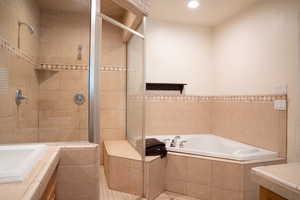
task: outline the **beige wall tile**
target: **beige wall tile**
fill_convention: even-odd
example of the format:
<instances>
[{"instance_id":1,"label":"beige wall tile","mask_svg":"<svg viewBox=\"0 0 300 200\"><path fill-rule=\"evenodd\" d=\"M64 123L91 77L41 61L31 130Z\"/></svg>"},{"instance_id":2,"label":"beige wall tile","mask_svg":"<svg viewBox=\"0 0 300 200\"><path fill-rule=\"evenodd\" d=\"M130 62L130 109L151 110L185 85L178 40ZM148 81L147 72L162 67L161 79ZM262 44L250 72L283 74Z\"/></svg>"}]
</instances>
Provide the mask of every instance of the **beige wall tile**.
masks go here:
<instances>
[{"instance_id":1,"label":"beige wall tile","mask_svg":"<svg viewBox=\"0 0 300 200\"><path fill-rule=\"evenodd\" d=\"M39 127L42 128L54 128L52 127L59 128L79 128L79 116L77 116L77 112L73 112L55 111L40 111L39 114Z\"/></svg>"},{"instance_id":2,"label":"beige wall tile","mask_svg":"<svg viewBox=\"0 0 300 200\"><path fill-rule=\"evenodd\" d=\"M1 126L0 135L0 143L12 143L37 142L37 133L38 123L37 118L38 104L37 100L38 96L38 80L33 65L21 58L14 53L10 52L5 48L1 47L0 50L0 67L6 70L8 74L7 79L7 86L6 90L0 92L1 103L0 110L0 122ZM39 11L36 5L35 1L31 0L19 2L17 1L6 1L1 3L0 8L1 17L0 22L0 38L6 40L11 48L17 48L17 33L18 29L17 22L20 20L25 21L38 28L39 20ZM36 60L38 49L38 40L39 34L37 31L34 36L21 29L21 49ZM16 89L22 89L24 95L28 96L27 100L17 107L14 101Z\"/></svg>"},{"instance_id":3,"label":"beige wall tile","mask_svg":"<svg viewBox=\"0 0 300 200\"><path fill-rule=\"evenodd\" d=\"M101 82L100 84L101 88L101 92L113 92L111 91L120 92L125 92L126 86L126 73L123 71L102 71L101 74Z\"/></svg>"},{"instance_id":4,"label":"beige wall tile","mask_svg":"<svg viewBox=\"0 0 300 200\"><path fill-rule=\"evenodd\" d=\"M186 187L186 182L184 181L180 181L172 179L166 179L166 183L165 181L166 186L165 186L167 191L173 192L181 194L186 194L187 188L186 190L187 185Z\"/></svg>"},{"instance_id":5,"label":"beige wall tile","mask_svg":"<svg viewBox=\"0 0 300 200\"><path fill-rule=\"evenodd\" d=\"M93 147L86 147L80 148L76 147L76 148L69 147L67 148L62 148L60 155L61 159L60 164L61 166L72 165L89 165L98 164L99 158L99 151L97 146L97 148Z\"/></svg>"},{"instance_id":6,"label":"beige wall tile","mask_svg":"<svg viewBox=\"0 0 300 200\"><path fill-rule=\"evenodd\" d=\"M110 188L119 191L137 195L142 195L143 179L142 166L143 166L141 161L136 161L128 159L118 157L110 156L109 159L108 163L109 167L109 179L108 183Z\"/></svg>"},{"instance_id":7,"label":"beige wall tile","mask_svg":"<svg viewBox=\"0 0 300 200\"><path fill-rule=\"evenodd\" d=\"M60 72L52 71L48 71L44 70L46 71L39 71L38 73L38 77L40 90L58 90L60 87Z\"/></svg>"},{"instance_id":8,"label":"beige wall tile","mask_svg":"<svg viewBox=\"0 0 300 200\"><path fill-rule=\"evenodd\" d=\"M144 182L145 182L146 197L150 200L154 199L160 194L165 191L165 176L166 162L167 158L162 159L158 158L159 159L156 159L151 162L147 162L145 168L145 174L144 178L145 178Z\"/></svg>"},{"instance_id":9,"label":"beige wall tile","mask_svg":"<svg viewBox=\"0 0 300 200\"><path fill-rule=\"evenodd\" d=\"M53 142L72 141L79 141L81 138L81 134L80 129L72 128L39 128L39 142Z\"/></svg>"},{"instance_id":10,"label":"beige wall tile","mask_svg":"<svg viewBox=\"0 0 300 200\"><path fill-rule=\"evenodd\" d=\"M117 27L110 24L106 22L103 23L102 36L102 64L104 65L117 66L126 66L126 44L125 46L122 40L122 30Z\"/></svg>"},{"instance_id":11,"label":"beige wall tile","mask_svg":"<svg viewBox=\"0 0 300 200\"><path fill-rule=\"evenodd\" d=\"M243 170L243 166L239 164L220 162L222 161L213 161L212 174L212 187L215 188L219 188L225 190L238 191L242 191L243 189L243 183L244 177Z\"/></svg>"},{"instance_id":12,"label":"beige wall tile","mask_svg":"<svg viewBox=\"0 0 300 200\"><path fill-rule=\"evenodd\" d=\"M206 103L176 102L161 101L163 102L152 102L150 101L146 103L146 134L149 135L177 134L206 133L211 133L211 103Z\"/></svg>"},{"instance_id":13,"label":"beige wall tile","mask_svg":"<svg viewBox=\"0 0 300 200\"><path fill-rule=\"evenodd\" d=\"M104 110L111 109L124 110L125 108L126 98L126 94L122 92L103 92L100 97L101 101L101 103L100 108Z\"/></svg>"},{"instance_id":14,"label":"beige wall tile","mask_svg":"<svg viewBox=\"0 0 300 200\"><path fill-rule=\"evenodd\" d=\"M242 200L243 198L243 194L242 192L238 192L229 190L220 189L216 188L212 188L212 193L211 200L219 200L224 199L225 196L227 198L225 199L236 200Z\"/></svg>"},{"instance_id":15,"label":"beige wall tile","mask_svg":"<svg viewBox=\"0 0 300 200\"><path fill-rule=\"evenodd\" d=\"M195 183L187 183L186 192L187 195L193 197L198 198L202 200L210 200L210 185L203 185Z\"/></svg>"},{"instance_id":16,"label":"beige wall tile","mask_svg":"<svg viewBox=\"0 0 300 200\"><path fill-rule=\"evenodd\" d=\"M125 110L102 110L101 115L101 120L100 125L102 129L109 129L120 128L124 128L125 126Z\"/></svg>"},{"instance_id":17,"label":"beige wall tile","mask_svg":"<svg viewBox=\"0 0 300 200\"><path fill-rule=\"evenodd\" d=\"M80 14L72 13L64 13L52 11L43 11L41 15L41 31L40 48L40 52L39 56L42 63L50 63L57 64L55 63L70 64L84 64L88 63L89 45L89 16ZM82 59L80 60L77 59L78 53L78 49L79 45L82 45Z\"/></svg>"},{"instance_id":18,"label":"beige wall tile","mask_svg":"<svg viewBox=\"0 0 300 200\"><path fill-rule=\"evenodd\" d=\"M212 164L213 162L209 160L197 158L193 158L189 157L187 159L187 180L188 182L200 184L207 185L211 184L212 178Z\"/></svg>"},{"instance_id":19,"label":"beige wall tile","mask_svg":"<svg viewBox=\"0 0 300 200\"><path fill-rule=\"evenodd\" d=\"M102 137L103 141L108 140L124 140L125 138L125 129L121 128L114 128L112 129L102 129Z\"/></svg>"},{"instance_id":20,"label":"beige wall tile","mask_svg":"<svg viewBox=\"0 0 300 200\"><path fill-rule=\"evenodd\" d=\"M286 111L277 111L273 109L273 103L229 103L215 102L213 108L213 133L218 135L238 141L244 143L267 149L272 151L279 152L281 156L285 156L286 150Z\"/></svg>"},{"instance_id":21,"label":"beige wall tile","mask_svg":"<svg viewBox=\"0 0 300 200\"><path fill-rule=\"evenodd\" d=\"M72 199L79 196L87 196L91 199L95 199L99 194L99 165L98 164L94 165L87 165L79 166L75 165L71 166L60 166L58 170L57 181L57 188L56 193L58 199L68 199L66 198Z\"/></svg>"},{"instance_id":22,"label":"beige wall tile","mask_svg":"<svg viewBox=\"0 0 300 200\"><path fill-rule=\"evenodd\" d=\"M186 181L187 177L187 158L183 156L168 155L167 165L166 170L166 179L169 180Z\"/></svg>"}]
</instances>

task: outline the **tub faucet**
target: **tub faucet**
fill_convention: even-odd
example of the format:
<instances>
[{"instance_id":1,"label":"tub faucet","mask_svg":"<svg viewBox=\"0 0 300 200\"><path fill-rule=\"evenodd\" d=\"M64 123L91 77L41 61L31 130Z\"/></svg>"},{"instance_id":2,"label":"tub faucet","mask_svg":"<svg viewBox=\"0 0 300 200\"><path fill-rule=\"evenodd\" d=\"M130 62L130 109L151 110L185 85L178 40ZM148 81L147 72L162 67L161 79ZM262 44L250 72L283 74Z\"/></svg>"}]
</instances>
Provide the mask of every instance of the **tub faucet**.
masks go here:
<instances>
[{"instance_id":1,"label":"tub faucet","mask_svg":"<svg viewBox=\"0 0 300 200\"><path fill-rule=\"evenodd\" d=\"M184 148L184 144L188 142L187 140L182 140L179 145L180 148Z\"/></svg>"},{"instance_id":2,"label":"tub faucet","mask_svg":"<svg viewBox=\"0 0 300 200\"><path fill-rule=\"evenodd\" d=\"M162 141L166 144L170 142L170 139L168 138L166 139L165 139Z\"/></svg>"},{"instance_id":3,"label":"tub faucet","mask_svg":"<svg viewBox=\"0 0 300 200\"><path fill-rule=\"evenodd\" d=\"M172 139L170 147L171 146L172 147L176 147L177 145L177 140L181 138L180 136L176 136Z\"/></svg>"}]
</instances>

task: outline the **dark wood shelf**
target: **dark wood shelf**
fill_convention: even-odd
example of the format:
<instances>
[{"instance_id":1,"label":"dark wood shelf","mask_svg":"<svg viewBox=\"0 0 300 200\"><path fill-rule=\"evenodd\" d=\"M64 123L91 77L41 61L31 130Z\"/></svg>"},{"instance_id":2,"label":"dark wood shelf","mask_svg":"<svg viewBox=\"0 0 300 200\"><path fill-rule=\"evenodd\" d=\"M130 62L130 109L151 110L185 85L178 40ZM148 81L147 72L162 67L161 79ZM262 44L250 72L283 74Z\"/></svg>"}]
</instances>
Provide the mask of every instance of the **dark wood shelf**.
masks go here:
<instances>
[{"instance_id":1,"label":"dark wood shelf","mask_svg":"<svg viewBox=\"0 0 300 200\"><path fill-rule=\"evenodd\" d=\"M182 83L146 83L146 90L161 90L176 91L180 91L181 95L184 89L184 86L188 84Z\"/></svg>"}]
</instances>

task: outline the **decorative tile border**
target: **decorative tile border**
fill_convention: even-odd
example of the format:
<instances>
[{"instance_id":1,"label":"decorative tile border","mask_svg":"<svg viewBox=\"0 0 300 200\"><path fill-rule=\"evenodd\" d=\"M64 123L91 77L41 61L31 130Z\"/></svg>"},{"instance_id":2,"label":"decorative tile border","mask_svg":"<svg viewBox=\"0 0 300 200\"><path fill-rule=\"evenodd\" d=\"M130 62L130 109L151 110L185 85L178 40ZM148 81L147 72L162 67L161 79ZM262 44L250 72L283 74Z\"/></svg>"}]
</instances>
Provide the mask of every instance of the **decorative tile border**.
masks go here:
<instances>
[{"instance_id":1,"label":"decorative tile border","mask_svg":"<svg viewBox=\"0 0 300 200\"><path fill-rule=\"evenodd\" d=\"M33 65L34 65L35 69L40 70L60 71L65 70L88 70L88 68L87 64L77 65L79 64L59 64L47 63L43 63L39 64L35 63L33 57L29 56L27 53L20 49L14 47L6 40L0 36L0 48L6 49L8 52L10 54L18 57ZM100 68L101 71L127 71L126 66L117 66L105 65L101 67Z\"/></svg>"},{"instance_id":2,"label":"decorative tile border","mask_svg":"<svg viewBox=\"0 0 300 200\"><path fill-rule=\"evenodd\" d=\"M35 68L38 70L45 70L54 71L71 70L87 70L88 68L88 66L86 65L74 65L58 64L49 64L43 63L41 64L37 67Z\"/></svg>"},{"instance_id":3,"label":"decorative tile border","mask_svg":"<svg viewBox=\"0 0 300 200\"><path fill-rule=\"evenodd\" d=\"M115 66L105 65L101 67L100 70L103 71L127 71L127 70L126 66Z\"/></svg>"},{"instance_id":4,"label":"decorative tile border","mask_svg":"<svg viewBox=\"0 0 300 200\"><path fill-rule=\"evenodd\" d=\"M39 64L41 65L35 68L38 70L47 70L54 71L71 70L88 70L88 66L85 64L81 65L75 64L52 64L42 63L44 64ZM99 68L101 69L99 70L104 71L126 71L126 67L124 66L115 66L105 65Z\"/></svg>"},{"instance_id":5,"label":"decorative tile border","mask_svg":"<svg viewBox=\"0 0 300 200\"><path fill-rule=\"evenodd\" d=\"M23 59L27 62L33 65L37 65L36 64L34 61L33 57L30 56L22 50L14 47L13 46L9 44L9 42L0 36L0 48L3 48L7 50L10 54L18 57Z\"/></svg>"},{"instance_id":6,"label":"decorative tile border","mask_svg":"<svg viewBox=\"0 0 300 200\"><path fill-rule=\"evenodd\" d=\"M181 102L190 103L211 102L221 102L242 103L271 103L275 101L276 100L287 100L287 95L282 94L284 95L255 95L225 96L195 96L173 95L166 96L162 95L146 95L143 97L142 95L138 96L129 96L129 100L136 101L140 101L144 99L147 101L154 102Z\"/></svg>"}]
</instances>

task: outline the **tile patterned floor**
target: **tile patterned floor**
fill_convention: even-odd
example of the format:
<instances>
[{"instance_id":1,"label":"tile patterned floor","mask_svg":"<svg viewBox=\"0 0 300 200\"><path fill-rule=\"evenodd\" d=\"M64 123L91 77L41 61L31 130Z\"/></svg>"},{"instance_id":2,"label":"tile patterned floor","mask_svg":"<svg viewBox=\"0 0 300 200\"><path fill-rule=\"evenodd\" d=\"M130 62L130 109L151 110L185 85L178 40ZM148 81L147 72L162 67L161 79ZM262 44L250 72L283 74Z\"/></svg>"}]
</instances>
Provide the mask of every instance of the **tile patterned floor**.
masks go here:
<instances>
[{"instance_id":1,"label":"tile patterned floor","mask_svg":"<svg viewBox=\"0 0 300 200\"><path fill-rule=\"evenodd\" d=\"M137 196L133 195L116 191L109 189L107 184L104 172L104 170L103 166L101 166L100 177L100 200L140 200L142 199ZM156 200L199 200L194 198L181 195L169 192L165 192L155 199Z\"/></svg>"}]
</instances>

